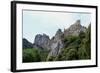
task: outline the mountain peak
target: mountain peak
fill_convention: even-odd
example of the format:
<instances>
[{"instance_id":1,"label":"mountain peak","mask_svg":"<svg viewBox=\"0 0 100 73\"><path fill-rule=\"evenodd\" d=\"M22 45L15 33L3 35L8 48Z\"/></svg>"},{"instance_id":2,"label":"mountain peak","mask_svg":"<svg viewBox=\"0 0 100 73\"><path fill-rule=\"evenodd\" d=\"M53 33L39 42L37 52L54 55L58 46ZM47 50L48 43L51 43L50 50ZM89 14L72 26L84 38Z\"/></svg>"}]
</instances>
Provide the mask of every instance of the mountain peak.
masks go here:
<instances>
[{"instance_id":1,"label":"mountain peak","mask_svg":"<svg viewBox=\"0 0 100 73\"><path fill-rule=\"evenodd\" d=\"M70 26L71 27L80 27L81 25L81 21L79 20L78 19L75 23Z\"/></svg>"},{"instance_id":2,"label":"mountain peak","mask_svg":"<svg viewBox=\"0 0 100 73\"><path fill-rule=\"evenodd\" d=\"M80 20L78 20L73 24L69 27L69 28L64 30L64 34L65 36L72 35L79 35L79 34L82 30L84 32L86 28L81 25Z\"/></svg>"},{"instance_id":3,"label":"mountain peak","mask_svg":"<svg viewBox=\"0 0 100 73\"><path fill-rule=\"evenodd\" d=\"M75 25L81 25L81 21L79 20L78 19L75 23Z\"/></svg>"},{"instance_id":4,"label":"mountain peak","mask_svg":"<svg viewBox=\"0 0 100 73\"><path fill-rule=\"evenodd\" d=\"M37 48L40 47L45 49L49 49L49 44L50 40L48 35L44 34L37 34L35 38L34 43L37 47Z\"/></svg>"},{"instance_id":5,"label":"mountain peak","mask_svg":"<svg viewBox=\"0 0 100 73\"><path fill-rule=\"evenodd\" d=\"M63 33L61 29L58 29L56 33L56 35L59 35Z\"/></svg>"}]
</instances>

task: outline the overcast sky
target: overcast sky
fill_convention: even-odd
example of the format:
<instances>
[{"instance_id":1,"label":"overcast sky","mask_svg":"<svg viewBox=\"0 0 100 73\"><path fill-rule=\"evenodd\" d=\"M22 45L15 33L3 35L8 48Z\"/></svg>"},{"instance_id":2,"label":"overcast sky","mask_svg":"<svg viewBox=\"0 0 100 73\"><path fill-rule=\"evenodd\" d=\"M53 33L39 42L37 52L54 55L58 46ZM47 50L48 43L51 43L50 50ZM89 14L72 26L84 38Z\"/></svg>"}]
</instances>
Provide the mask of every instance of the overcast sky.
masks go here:
<instances>
[{"instance_id":1,"label":"overcast sky","mask_svg":"<svg viewBox=\"0 0 100 73\"><path fill-rule=\"evenodd\" d=\"M81 25L87 27L88 27L89 24L91 20L91 14L83 13L71 13L65 12L67 13L63 12L65 13L61 12L51 12L35 11L23 11L23 38L25 38L29 41L33 43L34 41L35 36L38 34L43 34L43 33L47 34L50 38L55 35L56 32L59 28L63 30L62 31L67 28L78 20L82 21L81 22Z\"/></svg>"}]
</instances>

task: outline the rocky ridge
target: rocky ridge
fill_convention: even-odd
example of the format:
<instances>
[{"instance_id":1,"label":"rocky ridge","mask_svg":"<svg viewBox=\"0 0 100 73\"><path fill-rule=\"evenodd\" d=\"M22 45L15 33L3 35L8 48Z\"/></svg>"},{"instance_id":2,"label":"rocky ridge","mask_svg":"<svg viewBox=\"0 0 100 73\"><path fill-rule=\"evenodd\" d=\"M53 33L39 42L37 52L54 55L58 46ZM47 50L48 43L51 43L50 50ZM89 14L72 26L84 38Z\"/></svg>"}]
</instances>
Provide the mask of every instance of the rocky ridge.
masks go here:
<instances>
[{"instance_id":1,"label":"rocky ridge","mask_svg":"<svg viewBox=\"0 0 100 73\"><path fill-rule=\"evenodd\" d=\"M63 33L61 29L58 29L55 35L50 39L48 35L44 34L43 35L41 34L37 34L34 41L33 46L33 48L38 48L46 50L49 50L50 51L48 55L48 59L50 55L51 56L57 56L60 52L61 49L64 48L63 38L69 36L70 35L74 35L78 36L80 32L85 32L86 28L85 27L81 25L80 20L78 20L73 24L69 27L69 28L64 30L64 31Z\"/></svg>"}]
</instances>

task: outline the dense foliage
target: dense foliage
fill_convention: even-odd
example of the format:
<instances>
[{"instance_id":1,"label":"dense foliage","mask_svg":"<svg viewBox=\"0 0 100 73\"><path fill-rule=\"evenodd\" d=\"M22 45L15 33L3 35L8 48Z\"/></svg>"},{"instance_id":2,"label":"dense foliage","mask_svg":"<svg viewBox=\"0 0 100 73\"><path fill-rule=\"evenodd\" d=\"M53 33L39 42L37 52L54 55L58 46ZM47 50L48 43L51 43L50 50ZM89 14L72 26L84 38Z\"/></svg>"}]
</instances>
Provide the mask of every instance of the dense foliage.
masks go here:
<instances>
[{"instance_id":1,"label":"dense foliage","mask_svg":"<svg viewBox=\"0 0 100 73\"><path fill-rule=\"evenodd\" d=\"M36 48L25 48L27 49L23 49L23 62L36 62L45 61L48 54L48 51L43 51Z\"/></svg>"},{"instance_id":2,"label":"dense foliage","mask_svg":"<svg viewBox=\"0 0 100 73\"><path fill-rule=\"evenodd\" d=\"M41 59L39 53L37 49L27 48L28 49L23 49L23 62L37 62L41 61Z\"/></svg>"}]
</instances>

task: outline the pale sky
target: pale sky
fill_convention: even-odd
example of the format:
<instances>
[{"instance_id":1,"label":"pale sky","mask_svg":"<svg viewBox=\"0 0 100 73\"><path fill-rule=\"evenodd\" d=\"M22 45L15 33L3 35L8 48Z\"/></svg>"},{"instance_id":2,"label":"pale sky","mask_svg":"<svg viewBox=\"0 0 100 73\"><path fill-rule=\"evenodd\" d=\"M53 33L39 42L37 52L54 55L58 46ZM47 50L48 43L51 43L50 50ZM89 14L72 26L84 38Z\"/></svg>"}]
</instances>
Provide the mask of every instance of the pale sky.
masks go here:
<instances>
[{"instance_id":1,"label":"pale sky","mask_svg":"<svg viewBox=\"0 0 100 73\"><path fill-rule=\"evenodd\" d=\"M81 25L87 27L88 27L89 23L90 25L91 19L91 14L83 13L73 13L63 12L65 13L61 12L51 12L35 11L23 11L23 38L26 38L29 42L33 43L34 41L35 36L38 34L43 34L43 33L47 34L50 38L54 36L56 32L59 28L62 29L63 32L64 28L66 28L71 27L69 26L73 24L78 20L82 21L81 22Z\"/></svg>"}]
</instances>

